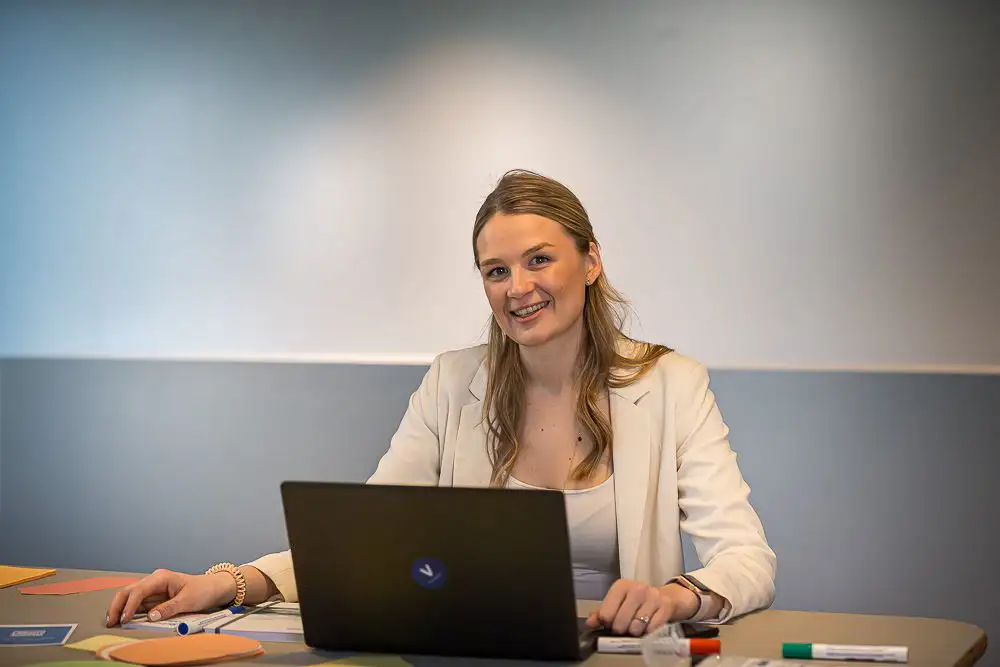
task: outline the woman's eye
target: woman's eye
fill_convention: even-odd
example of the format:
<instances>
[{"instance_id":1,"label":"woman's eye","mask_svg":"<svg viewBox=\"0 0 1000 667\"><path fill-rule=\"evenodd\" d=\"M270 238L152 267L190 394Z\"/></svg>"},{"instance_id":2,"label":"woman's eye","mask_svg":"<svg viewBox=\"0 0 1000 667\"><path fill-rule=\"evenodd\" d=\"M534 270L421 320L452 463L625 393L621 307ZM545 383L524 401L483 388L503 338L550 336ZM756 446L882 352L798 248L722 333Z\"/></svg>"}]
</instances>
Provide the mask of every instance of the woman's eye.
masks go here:
<instances>
[{"instance_id":1,"label":"woman's eye","mask_svg":"<svg viewBox=\"0 0 1000 667\"><path fill-rule=\"evenodd\" d=\"M531 258L530 264L539 264L546 263L550 261L550 257L543 255L537 255Z\"/></svg>"},{"instance_id":2,"label":"woman's eye","mask_svg":"<svg viewBox=\"0 0 1000 667\"><path fill-rule=\"evenodd\" d=\"M505 267L494 267L487 273L487 277L495 278L503 276L506 270Z\"/></svg>"}]
</instances>

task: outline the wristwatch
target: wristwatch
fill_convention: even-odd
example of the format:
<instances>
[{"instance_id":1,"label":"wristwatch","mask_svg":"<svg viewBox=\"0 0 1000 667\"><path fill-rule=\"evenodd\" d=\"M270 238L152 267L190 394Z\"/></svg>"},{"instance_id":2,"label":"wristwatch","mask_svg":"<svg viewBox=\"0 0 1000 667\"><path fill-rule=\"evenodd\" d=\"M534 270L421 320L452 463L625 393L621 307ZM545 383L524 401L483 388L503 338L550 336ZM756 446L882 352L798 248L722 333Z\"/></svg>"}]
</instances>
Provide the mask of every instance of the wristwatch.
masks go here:
<instances>
[{"instance_id":1,"label":"wristwatch","mask_svg":"<svg viewBox=\"0 0 1000 667\"><path fill-rule=\"evenodd\" d=\"M687 620L690 622L698 622L703 620L708 614L711 597L711 590L696 578L688 574L682 574L672 578L667 583L675 583L689 590L696 595L699 604L697 609L690 619Z\"/></svg>"}]
</instances>

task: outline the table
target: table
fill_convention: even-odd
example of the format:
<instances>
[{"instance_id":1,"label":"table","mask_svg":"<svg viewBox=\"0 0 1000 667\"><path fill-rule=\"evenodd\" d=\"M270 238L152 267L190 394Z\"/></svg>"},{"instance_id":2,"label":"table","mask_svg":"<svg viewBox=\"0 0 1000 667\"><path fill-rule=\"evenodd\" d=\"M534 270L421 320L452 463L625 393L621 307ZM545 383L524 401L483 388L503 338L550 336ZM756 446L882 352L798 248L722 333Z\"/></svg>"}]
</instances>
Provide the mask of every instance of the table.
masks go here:
<instances>
[{"instance_id":1,"label":"table","mask_svg":"<svg viewBox=\"0 0 1000 667\"><path fill-rule=\"evenodd\" d=\"M779 659L782 641L894 645L910 646L910 667L969 667L984 655L987 643L985 632L973 625L950 620L850 614L768 610L743 617L720 629L724 654ZM21 596L15 586L0 590L0 625L78 623L70 643L103 633L137 637L163 637L162 633L105 628L104 623L106 608L115 592L111 590L65 596ZM302 644L264 643L267 654L241 664L307 666L342 657L349 654L315 651ZM63 647L0 647L0 665L22 665L45 661L94 659L92 654ZM416 667L456 667L474 662L484 667L540 665L553 663L453 658L430 656L403 656ZM638 667L644 664L640 656L595 654L584 663L584 667ZM143 576L127 573L64 569L55 575L26 585L48 583L97 576ZM843 663L817 660L816 665L858 667L866 663ZM582 616L597 603L581 601L578 606Z\"/></svg>"}]
</instances>

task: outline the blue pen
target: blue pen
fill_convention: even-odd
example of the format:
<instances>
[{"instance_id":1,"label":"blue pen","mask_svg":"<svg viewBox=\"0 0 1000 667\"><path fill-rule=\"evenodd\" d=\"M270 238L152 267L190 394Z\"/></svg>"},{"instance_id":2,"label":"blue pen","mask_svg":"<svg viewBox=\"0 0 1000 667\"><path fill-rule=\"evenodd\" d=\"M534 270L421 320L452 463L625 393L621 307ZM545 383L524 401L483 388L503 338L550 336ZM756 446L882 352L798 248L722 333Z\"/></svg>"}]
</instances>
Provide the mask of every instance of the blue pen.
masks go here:
<instances>
[{"instance_id":1,"label":"blue pen","mask_svg":"<svg viewBox=\"0 0 1000 667\"><path fill-rule=\"evenodd\" d=\"M206 626L216 621L224 619L230 616L242 613L246 611L245 607L241 606L235 606L207 616L199 620L187 622L181 622L176 626L176 633L182 636L202 632Z\"/></svg>"}]
</instances>

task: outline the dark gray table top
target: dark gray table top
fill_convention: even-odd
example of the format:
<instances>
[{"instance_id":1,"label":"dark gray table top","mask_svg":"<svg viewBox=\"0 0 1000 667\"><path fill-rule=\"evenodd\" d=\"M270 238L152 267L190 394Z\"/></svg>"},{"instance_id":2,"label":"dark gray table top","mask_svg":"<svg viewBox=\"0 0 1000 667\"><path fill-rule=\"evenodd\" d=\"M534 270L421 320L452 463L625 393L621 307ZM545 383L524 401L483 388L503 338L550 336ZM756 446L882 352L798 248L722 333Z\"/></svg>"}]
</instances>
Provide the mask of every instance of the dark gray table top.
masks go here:
<instances>
[{"instance_id":1,"label":"dark gray table top","mask_svg":"<svg viewBox=\"0 0 1000 667\"><path fill-rule=\"evenodd\" d=\"M952 620L770 610L747 616L721 628L723 654L778 659L783 641L891 645L910 646L910 667L968 667L982 656L986 648L986 634L976 626ZM23 596L16 586L0 590L0 625L78 623L69 643L93 636L107 634L135 637L160 637L164 634L104 628L105 611L115 591L109 590L65 596ZM296 643L264 643L267 654L241 664L274 665L313 665L350 655L346 653L319 652ZM95 659L92 654L63 647L0 647L0 665L23 665L47 661ZM402 656L416 667L454 667L471 663L491 667L506 665L552 665L545 663L423 656ZM586 661L586 667L638 667L644 664L640 656L596 654ZM63 569L55 575L26 585L49 583L96 576L130 576L126 573ZM596 603L579 602L581 613L589 611ZM823 661L815 663L830 667L850 664Z\"/></svg>"}]
</instances>

